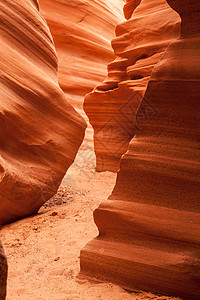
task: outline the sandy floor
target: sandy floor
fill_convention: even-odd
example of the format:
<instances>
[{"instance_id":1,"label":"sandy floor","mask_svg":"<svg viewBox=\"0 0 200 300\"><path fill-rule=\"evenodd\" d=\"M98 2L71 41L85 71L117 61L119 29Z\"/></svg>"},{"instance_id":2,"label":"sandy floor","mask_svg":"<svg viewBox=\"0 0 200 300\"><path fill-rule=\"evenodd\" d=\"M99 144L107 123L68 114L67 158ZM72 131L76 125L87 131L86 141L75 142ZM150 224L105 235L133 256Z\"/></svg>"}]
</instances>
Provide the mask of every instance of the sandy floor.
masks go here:
<instances>
[{"instance_id":1,"label":"sandy floor","mask_svg":"<svg viewBox=\"0 0 200 300\"><path fill-rule=\"evenodd\" d=\"M162 296L158 296L148 293L129 293L121 288L110 283L100 283L77 279L79 271L79 254L84 245L98 234L92 215L94 209L105 199L109 196L115 183L116 175L108 172L101 174L94 172L94 156L92 151L80 151L80 152L75 164L70 169L64 179L57 195L44 206L41 209L38 214L30 218L24 219L4 227L0 233L3 245L8 258L9 268L7 300L74 300L78 299L85 300L104 300L163 299L176 299Z\"/></svg>"}]
</instances>

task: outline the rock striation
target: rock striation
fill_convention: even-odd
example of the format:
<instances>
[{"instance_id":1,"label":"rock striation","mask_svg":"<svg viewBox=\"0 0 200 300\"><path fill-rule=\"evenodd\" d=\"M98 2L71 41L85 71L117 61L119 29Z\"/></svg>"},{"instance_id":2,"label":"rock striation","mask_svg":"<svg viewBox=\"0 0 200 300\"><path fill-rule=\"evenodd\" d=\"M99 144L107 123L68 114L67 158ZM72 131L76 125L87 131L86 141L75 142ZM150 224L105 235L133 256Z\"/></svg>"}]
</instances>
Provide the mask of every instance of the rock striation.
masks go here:
<instances>
[{"instance_id":1,"label":"rock striation","mask_svg":"<svg viewBox=\"0 0 200 300\"><path fill-rule=\"evenodd\" d=\"M103 81L106 75L106 65L114 59L114 54L110 42L113 38L115 34L115 29L116 25L124 21L123 10L123 0L75 0L71 1L55 0L39 0L41 12L45 18L50 28L53 38L58 56L58 80L59 84L65 93L69 101L78 111L81 115L85 117L82 107L85 94L91 92L96 85ZM92 131L89 127L86 138L90 145L92 141Z\"/></svg>"},{"instance_id":2,"label":"rock striation","mask_svg":"<svg viewBox=\"0 0 200 300\"><path fill-rule=\"evenodd\" d=\"M124 7L124 14L128 20L117 26L116 31L116 37L112 42L112 46L116 55L116 59L108 65L108 75L104 82L100 84L90 93L85 97L84 109L94 129L94 144L97 162L96 167L96 171L118 171L121 157L127 150L130 141L135 134L134 125L135 116L139 105L145 92L153 67L159 60L168 46L174 39L178 37L180 26L180 18L174 11L170 9L165 0L155 0L149 1L147 0L128 1Z\"/></svg>"},{"instance_id":3,"label":"rock striation","mask_svg":"<svg viewBox=\"0 0 200 300\"><path fill-rule=\"evenodd\" d=\"M5 300L6 296L6 292L7 278L7 273L8 271L7 260L0 240L0 300Z\"/></svg>"},{"instance_id":4,"label":"rock striation","mask_svg":"<svg viewBox=\"0 0 200 300\"><path fill-rule=\"evenodd\" d=\"M183 299L199 299L200 291L200 151L199 145L200 127L200 107L199 103L200 83L200 2L196 0L192 1L168 0L169 5L180 14L182 20L180 37L170 45L159 62L154 69L144 97L137 113L135 129L136 133L130 144L129 150L124 156L121 162L121 167L113 193L94 213L94 218L99 230L99 236L88 244L81 252L81 274L115 282L131 290L146 290L159 293L183 297Z\"/></svg>"},{"instance_id":5,"label":"rock striation","mask_svg":"<svg viewBox=\"0 0 200 300\"><path fill-rule=\"evenodd\" d=\"M38 11L38 2L29 0L1 0L0 5L0 39L1 43L0 52L0 93L1 97L0 116L0 224L4 224L35 213L44 202L55 194L64 175L74 159L77 151L83 139L86 125L83 119L67 101L65 95L58 85L57 78L57 58L51 35L44 19Z\"/></svg>"}]
</instances>

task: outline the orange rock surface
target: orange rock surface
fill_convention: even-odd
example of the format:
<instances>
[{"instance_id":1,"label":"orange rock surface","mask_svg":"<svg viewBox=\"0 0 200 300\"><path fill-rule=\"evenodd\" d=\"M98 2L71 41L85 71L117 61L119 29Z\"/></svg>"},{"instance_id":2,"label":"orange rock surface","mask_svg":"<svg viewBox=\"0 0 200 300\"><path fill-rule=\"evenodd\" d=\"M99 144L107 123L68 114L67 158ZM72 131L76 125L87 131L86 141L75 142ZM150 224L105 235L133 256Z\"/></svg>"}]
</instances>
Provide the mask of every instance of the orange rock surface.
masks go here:
<instances>
[{"instance_id":1,"label":"orange rock surface","mask_svg":"<svg viewBox=\"0 0 200 300\"><path fill-rule=\"evenodd\" d=\"M117 26L116 33L117 37L112 42L112 46L117 57L112 63L108 64L108 75L104 82L96 87L93 92L88 94L85 99L84 109L89 118L90 122L94 128L94 143L97 162L96 171L118 171L121 156L125 153L128 148L129 143L135 132L134 127L134 118L147 86L153 67L159 60L171 41L178 37L180 25L180 18L174 11L170 9L165 0L144 0L132 1L127 1L124 10L124 14L129 20ZM153 108L149 107L150 111Z\"/></svg>"},{"instance_id":2,"label":"orange rock surface","mask_svg":"<svg viewBox=\"0 0 200 300\"><path fill-rule=\"evenodd\" d=\"M128 151L121 161L121 167L114 190L109 199L101 204L94 214L94 218L99 230L99 236L88 244L81 252L81 264L82 274L99 278L117 283L131 290L149 290L154 292L178 296L184 299L199 299L200 293L200 153L199 141L200 131L199 121L200 117L199 99L200 95L200 1L194 1L168 0L169 4L181 15L182 21L180 37L170 45L159 62L154 69L146 92L137 113L135 125L136 135L132 140Z\"/></svg>"},{"instance_id":3,"label":"orange rock surface","mask_svg":"<svg viewBox=\"0 0 200 300\"><path fill-rule=\"evenodd\" d=\"M75 0L71 1L55 0L39 0L40 8L42 13L49 25L53 38L58 56L58 80L61 87L72 105L77 109L79 113L85 117L82 107L85 94L91 92L96 85L103 81L106 75L106 65L114 59L114 54L111 45L111 41L115 34L115 28L117 24L124 21L123 10L123 0ZM86 136L86 141L92 142L92 130L89 129Z\"/></svg>"},{"instance_id":4,"label":"orange rock surface","mask_svg":"<svg viewBox=\"0 0 200 300\"><path fill-rule=\"evenodd\" d=\"M37 1L11 0L1 0L0 5L0 38L1 42L0 53L1 58L0 63L0 93L1 97L0 120L0 224L4 224L37 212L40 206L48 199L54 195L66 171L72 163L84 136L85 122L82 118L67 101L65 95L58 85L57 78L57 59L51 35L44 19L39 13Z\"/></svg>"},{"instance_id":5,"label":"orange rock surface","mask_svg":"<svg viewBox=\"0 0 200 300\"><path fill-rule=\"evenodd\" d=\"M0 299L3 300L5 299L6 295L6 291L7 277L7 273L8 269L7 262L4 251L0 240Z\"/></svg>"}]
</instances>

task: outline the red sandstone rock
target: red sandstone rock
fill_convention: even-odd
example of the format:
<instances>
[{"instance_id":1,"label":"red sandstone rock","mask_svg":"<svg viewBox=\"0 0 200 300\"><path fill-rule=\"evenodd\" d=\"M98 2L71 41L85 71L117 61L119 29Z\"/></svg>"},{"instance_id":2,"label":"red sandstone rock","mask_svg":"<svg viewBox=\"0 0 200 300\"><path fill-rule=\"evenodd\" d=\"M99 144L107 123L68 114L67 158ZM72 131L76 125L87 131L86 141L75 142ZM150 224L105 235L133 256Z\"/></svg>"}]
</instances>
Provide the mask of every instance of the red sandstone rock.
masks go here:
<instances>
[{"instance_id":1,"label":"red sandstone rock","mask_svg":"<svg viewBox=\"0 0 200 300\"><path fill-rule=\"evenodd\" d=\"M91 92L96 85L103 81L106 75L106 65L114 59L114 54L111 45L111 41L115 34L115 28L117 24L124 21L123 12L123 0L75 0L71 1L55 0L40 0L40 7L42 13L49 25L53 38L58 56L58 78L59 84L65 93L70 103L77 109L79 113L85 117L82 107L85 94ZM92 131L90 128L86 137L86 141L92 142Z\"/></svg>"},{"instance_id":2,"label":"red sandstone rock","mask_svg":"<svg viewBox=\"0 0 200 300\"><path fill-rule=\"evenodd\" d=\"M168 0L169 4L181 14L182 20L181 37L171 44L158 64L154 68L147 90L137 113L136 122L136 135L132 140L128 151L121 161L121 167L113 193L94 213L94 218L99 230L99 236L91 242L81 252L81 266L82 274L99 278L117 283L131 290L145 290L182 297L186 299L199 299L200 293L200 153L199 141L200 131L199 121L200 117L200 108L199 104L200 88L200 1L192 1Z\"/></svg>"},{"instance_id":3,"label":"red sandstone rock","mask_svg":"<svg viewBox=\"0 0 200 300\"><path fill-rule=\"evenodd\" d=\"M0 33L1 44L0 51L0 70L1 74L0 81L1 106L0 113L0 224L4 224L35 213L44 202L55 194L60 183L66 171L73 161L84 136L85 122L81 117L67 101L65 95L58 85L57 78L57 59L51 36L46 23L38 11L37 1L25 0L1 0L0 5L1 22Z\"/></svg>"},{"instance_id":4,"label":"red sandstone rock","mask_svg":"<svg viewBox=\"0 0 200 300\"><path fill-rule=\"evenodd\" d=\"M6 257L2 247L1 240L0 243L0 300L4 300L6 296L6 292L7 278L7 273L8 269Z\"/></svg>"},{"instance_id":5,"label":"red sandstone rock","mask_svg":"<svg viewBox=\"0 0 200 300\"><path fill-rule=\"evenodd\" d=\"M118 57L114 61L108 65L108 75L104 82L96 87L93 92L87 95L85 99L84 108L94 129L94 143L97 162L96 171L118 171L121 156L127 151L129 143L134 134L134 124L135 114L145 92L153 67L157 63L171 41L178 37L180 19L178 15L170 9L165 0L154 0L152 1L144 0L142 1L127 1L124 11L126 17L131 19L117 26L116 31L117 38L112 41L112 45L115 53Z\"/></svg>"}]
</instances>

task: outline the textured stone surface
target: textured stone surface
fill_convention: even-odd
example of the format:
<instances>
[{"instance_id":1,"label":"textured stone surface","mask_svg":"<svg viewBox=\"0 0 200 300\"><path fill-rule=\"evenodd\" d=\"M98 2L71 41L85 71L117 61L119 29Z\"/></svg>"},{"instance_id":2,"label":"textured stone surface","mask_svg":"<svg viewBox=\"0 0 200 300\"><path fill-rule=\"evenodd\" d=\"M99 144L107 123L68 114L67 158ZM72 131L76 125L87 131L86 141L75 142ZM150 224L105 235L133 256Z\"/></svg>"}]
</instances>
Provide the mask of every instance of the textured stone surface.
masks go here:
<instances>
[{"instance_id":1,"label":"textured stone surface","mask_svg":"<svg viewBox=\"0 0 200 300\"><path fill-rule=\"evenodd\" d=\"M116 25L124 21L123 10L123 0L75 0L71 1L57 0L39 0L41 11L48 23L52 34L58 56L58 80L61 87L65 93L70 103L77 109L79 113L85 117L82 107L85 94L91 92L96 85L103 81L106 75L106 65L114 59L114 54L111 45L111 40L114 38ZM92 141L92 131L90 127L87 131L86 139L90 144Z\"/></svg>"},{"instance_id":2,"label":"textured stone surface","mask_svg":"<svg viewBox=\"0 0 200 300\"><path fill-rule=\"evenodd\" d=\"M66 171L73 161L84 136L85 123L82 118L67 101L65 95L58 85L57 78L57 59L51 36L46 23L38 11L37 1L25 0L1 0L0 5L0 38L1 42L0 53L0 93L1 97L0 120L0 225L9 222L36 212L45 201L54 195Z\"/></svg>"},{"instance_id":3,"label":"textured stone surface","mask_svg":"<svg viewBox=\"0 0 200 300\"><path fill-rule=\"evenodd\" d=\"M8 267L7 266L7 262L4 251L3 252L3 248L0 240L0 300L4 300L6 296L6 291L7 275L7 271Z\"/></svg>"},{"instance_id":4,"label":"textured stone surface","mask_svg":"<svg viewBox=\"0 0 200 300\"><path fill-rule=\"evenodd\" d=\"M199 1L184 1L172 0L168 1L182 16L181 36L169 46L161 60L154 68L147 90L137 113L136 124L136 135L132 140L128 151L121 161L121 167L113 193L94 213L94 218L99 230L99 236L85 247L81 254L81 264L82 274L112 281L132 290L149 290L159 293L180 296L186 299L199 299L200 291L200 152L199 142L200 130L199 124L200 114L199 98L200 90L200 13Z\"/></svg>"},{"instance_id":5,"label":"textured stone surface","mask_svg":"<svg viewBox=\"0 0 200 300\"><path fill-rule=\"evenodd\" d=\"M108 75L104 82L96 87L93 92L86 96L85 101L84 108L94 129L94 142L97 161L96 171L118 171L121 156L125 153L128 148L129 143L135 132L134 127L134 118L147 86L153 67L159 60L171 41L178 37L180 24L180 18L174 11L170 9L165 0L144 0L142 1L128 1L124 8L125 15L129 20L117 26L116 31L117 36L112 42L113 49L117 57L113 62L108 65Z\"/></svg>"}]
</instances>

